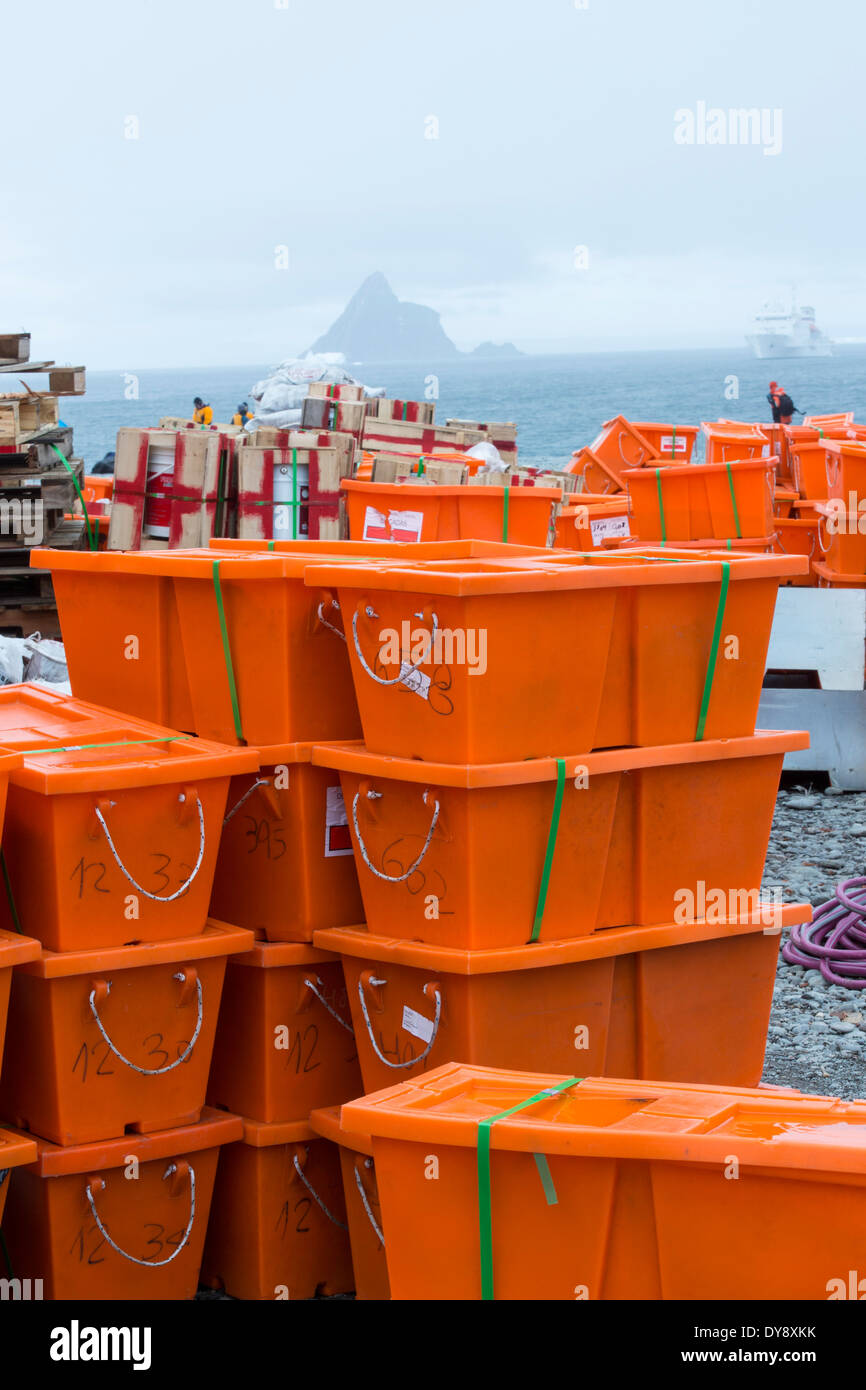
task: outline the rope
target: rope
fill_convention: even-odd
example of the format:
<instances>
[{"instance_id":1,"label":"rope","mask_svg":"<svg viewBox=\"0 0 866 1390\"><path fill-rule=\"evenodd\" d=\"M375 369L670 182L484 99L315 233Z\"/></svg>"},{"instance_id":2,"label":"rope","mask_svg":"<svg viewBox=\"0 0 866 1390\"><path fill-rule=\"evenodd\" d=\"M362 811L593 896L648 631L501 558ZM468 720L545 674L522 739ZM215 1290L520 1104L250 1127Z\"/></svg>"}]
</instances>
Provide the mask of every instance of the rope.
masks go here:
<instances>
[{"instance_id":1,"label":"rope","mask_svg":"<svg viewBox=\"0 0 866 1390\"><path fill-rule=\"evenodd\" d=\"M375 1218L360 1175L356 1161L353 1167L356 1186L360 1196L366 1213L370 1223L381 1245L385 1245L383 1233ZM372 1167L372 1159L367 1158L364 1163L368 1167Z\"/></svg>"},{"instance_id":2,"label":"rope","mask_svg":"<svg viewBox=\"0 0 866 1390\"><path fill-rule=\"evenodd\" d=\"M327 621L324 616L324 601L321 601L317 608L317 617L322 626L334 632L342 641L346 642L346 637L344 631ZM340 612L340 605L337 599L331 599L331 606Z\"/></svg>"},{"instance_id":3,"label":"rope","mask_svg":"<svg viewBox=\"0 0 866 1390\"><path fill-rule=\"evenodd\" d=\"M716 668L725 608L730 579L730 561L722 561L722 579L711 646L695 736L695 741L701 741L704 737L709 705Z\"/></svg>"},{"instance_id":4,"label":"rope","mask_svg":"<svg viewBox=\"0 0 866 1390\"><path fill-rule=\"evenodd\" d=\"M212 570L213 582L219 621L224 661L229 689L235 732L239 742L245 743L230 645L220 575L220 560L214 560Z\"/></svg>"},{"instance_id":5,"label":"rope","mask_svg":"<svg viewBox=\"0 0 866 1390\"><path fill-rule=\"evenodd\" d=\"M583 1078L573 1078L541 1091L520 1103L479 1122L477 1134L477 1168L479 1208L480 1264L482 1299L486 1301L494 1300L493 1249L490 1148L491 1131L494 1124L580 1083Z\"/></svg>"},{"instance_id":6,"label":"rope","mask_svg":"<svg viewBox=\"0 0 866 1390\"><path fill-rule=\"evenodd\" d=\"M319 976L315 976L312 981L309 977L305 977L303 982L305 987L310 990L332 1017L347 1031L354 1037L354 1029L351 1023L345 1021L328 1002L320 991L325 988Z\"/></svg>"},{"instance_id":7,"label":"rope","mask_svg":"<svg viewBox=\"0 0 866 1390\"><path fill-rule=\"evenodd\" d=\"M354 829L363 860L370 872L383 881L396 884L408 880L422 862L430 846L440 813L440 802L436 799L432 820L422 850L410 868L398 876L391 876L376 868L371 861L359 827L357 811L361 791L355 793L352 805L352 815ZM426 789L422 796L426 805L427 794ZM380 793L368 793L369 797L382 795Z\"/></svg>"},{"instance_id":8,"label":"rope","mask_svg":"<svg viewBox=\"0 0 866 1390\"><path fill-rule=\"evenodd\" d=\"M815 909L812 921L792 928L789 941L783 944L782 957L790 964L796 964L808 969L817 969L828 983L852 989L866 989L866 877L856 877L844 881L836 887L835 896Z\"/></svg>"},{"instance_id":9,"label":"rope","mask_svg":"<svg viewBox=\"0 0 866 1390\"><path fill-rule=\"evenodd\" d=\"M553 809L548 833L548 837L531 936L530 943L536 942L539 938L548 892L552 866L556 845L564 794L566 764L564 759L557 759L557 778Z\"/></svg>"},{"instance_id":10,"label":"rope","mask_svg":"<svg viewBox=\"0 0 866 1390\"><path fill-rule=\"evenodd\" d=\"M412 1067L426 1059L436 1042L441 1016L442 1001L439 989L434 989L435 1001L435 1015L432 1021L432 1035L423 1052L402 1062L392 1062L380 1050L375 1037L368 1011L364 990L363 976L359 976L358 991L362 1012L372 1046L378 1060L391 1069L404 1069ZM377 987L386 985L388 980L371 977L370 984Z\"/></svg>"},{"instance_id":11,"label":"rope","mask_svg":"<svg viewBox=\"0 0 866 1390\"><path fill-rule=\"evenodd\" d=\"M269 785L269 778L257 778L247 791L242 796L229 813L224 818L223 823L224 827L235 815L246 802L256 791L259 787Z\"/></svg>"},{"instance_id":12,"label":"rope","mask_svg":"<svg viewBox=\"0 0 866 1390\"><path fill-rule=\"evenodd\" d=\"M130 1069L141 1075L148 1076L162 1075L173 1070L189 1058L195 1046L202 1026L203 1016L203 993L200 979L196 978L197 1002L198 1012L194 1033L184 1053L173 1062L157 1069L148 1069L140 1067L132 1062L119 1051L108 1035L100 1018L95 1000L96 988L92 990L89 997L90 1010L102 1037L115 1057ZM187 978L183 972L177 972L172 978L181 982ZM110 994L111 981L107 981L107 989Z\"/></svg>"},{"instance_id":13,"label":"rope","mask_svg":"<svg viewBox=\"0 0 866 1390\"><path fill-rule=\"evenodd\" d=\"M163 1267L171 1263L181 1252L187 1244L195 1220L195 1172L192 1165L188 1165L190 1178L190 1217L182 1239L170 1256L163 1260L143 1260L130 1254L117 1245L108 1232L97 1213L89 1180L86 1185L85 1192L95 1223L102 1236L113 1249L124 1258L137 1265L155 1268ZM176 1164L171 1163L163 1176L163 1181L177 1171Z\"/></svg>"},{"instance_id":14,"label":"rope","mask_svg":"<svg viewBox=\"0 0 866 1390\"><path fill-rule=\"evenodd\" d=\"M303 1185L310 1194L325 1215L335 1226L344 1231L348 1229L347 1225L338 1220L329 1209L306 1177L298 1161L296 1152L293 1156L293 1163L295 1170ZM305 1155L309 1154L309 1149L305 1149Z\"/></svg>"},{"instance_id":15,"label":"rope","mask_svg":"<svg viewBox=\"0 0 866 1390\"><path fill-rule=\"evenodd\" d=\"M171 903L187 892L196 878L203 862L205 846L205 827L202 803L197 794L196 799L199 820L200 842L198 856L192 871L186 880L172 895L165 897L153 893L139 885L122 861L115 846L103 814L97 805L95 809L96 818L104 833L109 847L116 864L126 878L135 889L149 899L161 903ZM184 799L183 793L180 799Z\"/></svg>"},{"instance_id":16,"label":"rope","mask_svg":"<svg viewBox=\"0 0 866 1390\"><path fill-rule=\"evenodd\" d=\"M402 663L398 675L391 679L387 679L377 675L367 663L360 646L357 629L359 612L356 607L352 622L352 630L355 649L362 667L366 673L378 684L384 686L393 686L401 682L405 682L407 676L419 670L421 666L430 660L438 629L438 618L436 614L432 614L432 630L429 649L416 664ZM370 618L375 618L379 616L372 607L368 605L365 610L365 615Z\"/></svg>"},{"instance_id":17,"label":"rope","mask_svg":"<svg viewBox=\"0 0 866 1390\"><path fill-rule=\"evenodd\" d=\"M50 447L56 454L70 475L83 510L90 551L98 550L98 536L93 532L84 496L74 470L65 457L56 445L50 443Z\"/></svg>"}]
</instances>

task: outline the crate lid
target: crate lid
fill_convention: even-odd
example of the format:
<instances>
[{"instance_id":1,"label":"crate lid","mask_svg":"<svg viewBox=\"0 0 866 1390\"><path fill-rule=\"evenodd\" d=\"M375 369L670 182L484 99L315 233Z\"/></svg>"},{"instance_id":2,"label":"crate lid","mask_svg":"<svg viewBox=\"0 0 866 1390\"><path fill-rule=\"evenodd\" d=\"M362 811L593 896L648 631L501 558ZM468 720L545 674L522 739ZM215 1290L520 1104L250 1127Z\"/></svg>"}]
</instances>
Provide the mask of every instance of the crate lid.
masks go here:
<instances>
[{"instance_id":1,"label":"crate lid","mask_svg":"<svg viewBox=\"0 0 866 1390\"><path fill-rule=\"evenodd\" d=\"M57 979L83 975L87 976L164 964L168 965L184 961L195 961L251 951L255 944L255 937L251 931L209 919L201 934L156 942L144 942L112 947L56 952L42 949L37 957L18 967L21 972L45 979Z\"/></svg>"},{"instance_id":2,"label":"crate lid","mask_svg":"<svg viewBox=\"0 0 866 1390\"><path fill-rule=\"evenodd\" d=\"M37 1149L36 1142L29 1136L17 1131L0 1127L0 1172L25 1164L33 1162L37 1156Z\"/></svg>"},{"instance_id":3,"label":"crate lid","mask_svg":"<svg viewBox=\"0 0 866 1390\"><path fill-rule=\"evenodd\" d=\"M639 770L648 768L767 756L781 756L790 751L809 748L809 731L758 730L754 735L668 745L618 748L556 758L544 757L492 764L449 764L371 753L361 740L314 744L312 756L314 764L371 777L409 782L427 786L446 786L467 789L520 785L557 779L559 761L565 761L565 779Z\"/></svg>"},{"instance_id":4,"label":"crate lid","mask_svg":"<svg viewBox=\"0 0 866 1390\"><path fill-rule=\"evenodd\" d=\"M145 1134L125 1134L116 1138L62 1147L35 1136L36 1158L32 1166L38 1176L46 1178L83 1174L97 1174L100 1170L125 1166L133 1154L141 1164L154 1160L175 1158L241 1140L244 1133L244 1121L236 1115L205 1106L198 1122ZM18 1136L30 1138L21 1131L14 1131Z\"/></svg>"},{"instance_id":5,"label":"crate lid","mask_svg":"<svg viewBox=\"0 0 866 1390\"><path fill-rule=\"evenodd\" d=\"M40 955L42 947L39 941L12 931L0 930L0 971L16 966L22 965L34 960Z\"/></svg>"},{"instance_id":6,"label":"crate lid","mask_svg":"<svg viewBox=\"0 0 866 1390\"><path fill-rule=\"evenodd\" d=\"M422 969L432 975L439 973L468 976L559 966L705 941L713 941L758 933L778 938L782 930L811 920L813 910L809 904L772 904L766 904L769 921L757 910L733 920L707 922L703 919L685 924L668 923L649 926L629 926L603 929L580 937L508 947L469 949L372 934L364 926L321 929L313 934L315 945L343 956Z\"/></svg>"},{"instance_id":7,"label":"crate lid","mask_svg":"<svg viewBox=\"0 0 866 1390\"><path fill-rule=\"evenodd\" d=\"M741 1167L786 1169L794 1177L801 1172L844 1173L866 1179L866 1101L846 1101L791 1092L777 1094L759 1089L715 1087L591 1077L556 1093L570 1078L501 1070L449 1063L424 1075L342 1106L342 1128L375 1137L476 1149L480 1122L502 1115L490 1129L490 1145L493 1150L584 1157L690 1162L725 1166L734 1145ZM501 1113L537 1096L535 1103L511 1116Z\"/></svg>"},{"instance_id":8,"label":"crate lid","mask_svg":"<svg viewBox=\"0 0 866 1390\"><path fill-rule=\"evenodd\" d=\"M372 1142L369 1136L344 1130L341 1125L341 1106L319 1108L311 1111L309 1119L311 1128L320 1136L347 1149L372 1157L373 1151Z\"/></svg>"}]
</instances>

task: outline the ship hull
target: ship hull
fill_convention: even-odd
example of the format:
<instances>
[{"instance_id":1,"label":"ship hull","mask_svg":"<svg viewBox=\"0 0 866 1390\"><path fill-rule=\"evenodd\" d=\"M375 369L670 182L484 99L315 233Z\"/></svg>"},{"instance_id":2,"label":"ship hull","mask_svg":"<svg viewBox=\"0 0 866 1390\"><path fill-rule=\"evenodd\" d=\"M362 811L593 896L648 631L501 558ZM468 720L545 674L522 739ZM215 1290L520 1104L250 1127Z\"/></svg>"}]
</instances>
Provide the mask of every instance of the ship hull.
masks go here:
<instances>
[{"instance_id":1,"label":"ship hull","mask_svg":"<svg viewBox=\"0 0 866 1390\"><path fill-rule=\"evenodd\" d=\"M826 357L832 356L832 344L828 341L805 344L796 344L780 336L766 335L749 335L746 340L752 348L756 357L761 358L784 359Z\"/></svg>"}]
</instances>

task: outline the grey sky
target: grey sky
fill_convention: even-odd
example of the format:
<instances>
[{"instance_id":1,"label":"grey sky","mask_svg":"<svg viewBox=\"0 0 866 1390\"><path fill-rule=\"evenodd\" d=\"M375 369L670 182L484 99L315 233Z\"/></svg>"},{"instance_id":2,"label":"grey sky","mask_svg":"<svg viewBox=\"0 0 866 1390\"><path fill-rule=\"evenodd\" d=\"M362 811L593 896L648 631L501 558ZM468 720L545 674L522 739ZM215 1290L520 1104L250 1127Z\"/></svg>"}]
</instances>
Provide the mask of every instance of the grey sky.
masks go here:
<instances>
[{"instance_id":1,"label":"grey sky","mask_svg":"<svg viewBox=\"0 0 866 1390\"><path fill-rule=\"evenodd\" d=\"M657 0L589 0L585 10L570 0L365 0L152 0L137 6L110 0L43 0L4 14L4 111L20 113L17 140L3 151L0 226L0 329L31 328L34 351L98 368L227 364L272 360L302 349L325 329L367 273L382 269L400 297L434 305L458 346L506 338L531 351L738 344L761 301L797 280L801 299L815 304L820 325L834 336L866 335L866 277L861 260L864 12L848 0ZM781 109L782 149L768 157L759 145L676 144L674 112L705 106ZM289 269L275 267L275 247L288 246ZM588 269L575 269L574 247L588 249ZM129 116L140 122L138 139L124 138ZM431 115L439 122L438 140L424 138ZM36 43L39 64L16 60Z\"/></svg>"}]
</instances>

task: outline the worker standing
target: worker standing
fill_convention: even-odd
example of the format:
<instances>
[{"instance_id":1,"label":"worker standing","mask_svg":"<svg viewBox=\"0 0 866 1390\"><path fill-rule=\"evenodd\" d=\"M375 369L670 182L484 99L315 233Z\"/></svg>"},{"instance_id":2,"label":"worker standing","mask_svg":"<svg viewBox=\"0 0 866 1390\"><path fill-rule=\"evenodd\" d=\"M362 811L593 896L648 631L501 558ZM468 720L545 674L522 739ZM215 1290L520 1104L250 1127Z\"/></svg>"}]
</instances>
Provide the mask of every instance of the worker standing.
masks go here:
<instances>
[{"instance_id":1,"label":"worker standing","mask_svg":"<svg viewBox=\"0 0 866 1390\"><path fill-rule=\"evenodd\" d=\"M244 402L237 406L236 412L232 418L232 425L245 427L249 421L253 419L253 415L249 408L248 403Z\"/></svg>"},{"instance_id":2,"label":"worker standing","mask_svg":"<svg viewBox=\"0 0 866 1390\"><path fill-rule=\"evenodd\" d=\"M776 382L772 380L767 398L771 406L773 423L790 424L794 413L803 413L798 411L789 395Z\"/></svg>"},{"instance_id":3,"label":"worker standing","mask_svg":"<svg viewBox=\"0 0 866 1390\"><path fill-rule=\"evenodd\" d=\"M195 425L207 427L213 422L213 410L211 406L204 403L201 397L194 398L194 407L193 422Z\"/></svg>"}]
</instances>

